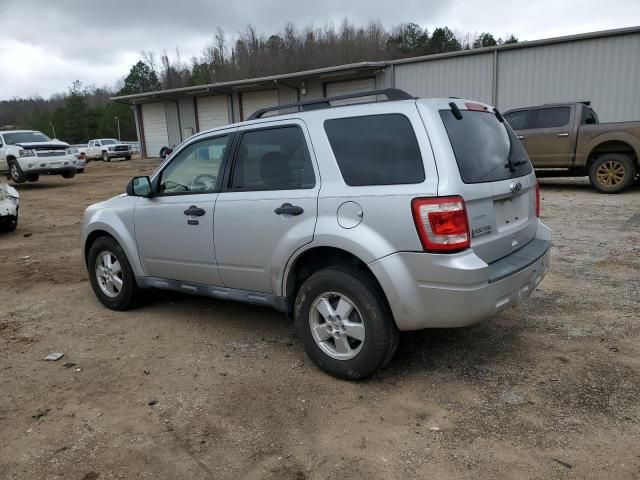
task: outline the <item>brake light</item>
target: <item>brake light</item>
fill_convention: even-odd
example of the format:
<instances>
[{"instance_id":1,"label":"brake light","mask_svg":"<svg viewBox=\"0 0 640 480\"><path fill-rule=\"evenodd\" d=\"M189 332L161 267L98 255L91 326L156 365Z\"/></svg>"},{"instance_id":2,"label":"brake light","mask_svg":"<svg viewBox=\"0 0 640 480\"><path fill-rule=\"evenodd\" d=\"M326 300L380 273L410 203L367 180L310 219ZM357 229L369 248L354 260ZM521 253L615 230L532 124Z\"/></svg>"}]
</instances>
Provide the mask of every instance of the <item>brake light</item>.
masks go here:
<instances>
[{"instance_id":1,"label":"brake light","mask_svg":"<svg viewBox=\"0 0 640 480\"><path fill-rule=\"evenodd\" d=\"M449 197L415 198L412 202L412 211L418 235L425 251L438 252L451 252L463 250L470 246L470 233L464 200L459 196L451 196Z\"/></svg>"},{"instance_id":2,"label":"brake light","mask_svg":"<svg viewBox=\"0 0 640 480\"><path fill-rule=\"evenodd\" d=\"M473 111L488 112L488 107L485 106L481 104L467 102L465 105L469 111Z\"/></svg>"},{"instance_id":3,"label":"brake light","mask_svg":"<svg viewBox=\"0 0 640 480\"><path fill-rule=\"evenodd\" d=\"M540 218L540 190L539 185L536 181L535 188L535 211L536 217Z\"/></svg>"}]
</instances>

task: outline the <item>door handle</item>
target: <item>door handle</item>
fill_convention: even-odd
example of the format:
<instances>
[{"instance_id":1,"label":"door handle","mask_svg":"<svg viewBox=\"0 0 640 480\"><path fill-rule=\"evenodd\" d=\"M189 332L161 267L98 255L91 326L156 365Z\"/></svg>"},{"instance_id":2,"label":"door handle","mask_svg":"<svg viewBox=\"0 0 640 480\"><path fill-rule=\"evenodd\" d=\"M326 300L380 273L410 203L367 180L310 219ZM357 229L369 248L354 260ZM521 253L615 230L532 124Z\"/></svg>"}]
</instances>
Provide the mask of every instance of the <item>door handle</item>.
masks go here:
<instances>
[{"instance_id":1,"label":"door handle","mask_svg":"<svg viewBox=\"0 0 640 480\"><path fill-rule=\"evenodd\" d=\"M558 133L558 135L556 136L561 137L568 137L569 135L569 133Z\"/></svg>"},{"instance_id":2,"label":"door handle","mask_svg":"<svg viewBox=\"0 0 640 480\"><path fill-rule=\"evenodd\" d=\"M516 137L520 140L524 140L525 139L524 135L519 135Z\"/></svg>"},{"instance_id":3,"label":"door handle","mask_svg":"<svg viewBox=\"0 0 640 480\"><path fill-rule=\"evenodd\" d=\"M205 215L206 211L203 209L193 205L188 208L188 209L184 211L184 214L190 216L201 216Z\"/></svg>"},{"instance_id":4,"label":"door handle","mask_svg":"<svg viewBox=\"0 0 640 480\"><path fill-rule=\"evenodd\" d=\"M296 216L302 214L304 211L302 207L292 205L292 204L288 203L284 203L284 204L274 210L275 213L279 215L283 214L287 214Z\"/></svg>"}]
</instances>

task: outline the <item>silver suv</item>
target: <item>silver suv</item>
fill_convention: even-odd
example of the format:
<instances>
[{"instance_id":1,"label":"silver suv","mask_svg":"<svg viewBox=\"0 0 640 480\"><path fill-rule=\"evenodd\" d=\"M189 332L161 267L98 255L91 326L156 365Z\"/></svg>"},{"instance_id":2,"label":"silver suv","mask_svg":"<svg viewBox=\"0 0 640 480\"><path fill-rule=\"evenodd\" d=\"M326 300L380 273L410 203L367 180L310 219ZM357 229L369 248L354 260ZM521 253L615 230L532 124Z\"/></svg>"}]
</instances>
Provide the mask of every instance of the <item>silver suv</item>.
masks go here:
<instances>
[{"instance_id":1,"label":"silver suv","mask_svg":"<svg viewBox=\"0 0 640 480\"><path fill-rule=\"evenodd\" d=\"M396 89L356 94L259 110L248 121L200 133L183 142L151 177L133 177L124 194L87 208L83 229L84 253L93 291L104 305L117 311L133 307L142 289L157 288L271 306L292 316L307 354L322 370L344 379L364 379L389 362L397 349L399 332L435 327L463 327L485 319L527 297L543 278L549 262L550 230L539 219L539 193L535 175L524 149L500 113L488 105L461 99L416 99ZM386 97L386 101L334 106L349 101L360 101ZM277 115L280 109L298 112Z\"/></svg>"}]
</instances>

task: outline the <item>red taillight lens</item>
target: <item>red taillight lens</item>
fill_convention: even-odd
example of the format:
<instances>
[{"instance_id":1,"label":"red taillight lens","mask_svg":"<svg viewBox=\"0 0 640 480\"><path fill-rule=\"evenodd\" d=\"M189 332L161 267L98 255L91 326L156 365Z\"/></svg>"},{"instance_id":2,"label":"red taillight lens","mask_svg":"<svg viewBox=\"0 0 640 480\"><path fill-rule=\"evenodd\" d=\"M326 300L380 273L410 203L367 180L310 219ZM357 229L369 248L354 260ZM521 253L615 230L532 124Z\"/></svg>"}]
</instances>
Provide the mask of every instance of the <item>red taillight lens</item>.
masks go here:
<instances>
[{"instance_id":1,"label":"red taillight lens","mask_svg":"<svg viewBox=\"0 0 640 480\"><path fill-rule=\"evenodd\" d=\"M540 192L539 185L540 184L536 183L535 188L535 211L536 217L540 218Z\"/></svg>"},{"instance_id":2,"label":"red taillight lens","mask_svg":"<svg viewBox=\"0 0 640 480\"><path fill-rule=\"evenodd\" d=\"M449 197L417 198L412 201L412 211L417 231L423 247L425 251L440 252L451 252L465 249L470 246L470 235L466 211L463 199L457 195Z\"/></svg>"}]
</instances>

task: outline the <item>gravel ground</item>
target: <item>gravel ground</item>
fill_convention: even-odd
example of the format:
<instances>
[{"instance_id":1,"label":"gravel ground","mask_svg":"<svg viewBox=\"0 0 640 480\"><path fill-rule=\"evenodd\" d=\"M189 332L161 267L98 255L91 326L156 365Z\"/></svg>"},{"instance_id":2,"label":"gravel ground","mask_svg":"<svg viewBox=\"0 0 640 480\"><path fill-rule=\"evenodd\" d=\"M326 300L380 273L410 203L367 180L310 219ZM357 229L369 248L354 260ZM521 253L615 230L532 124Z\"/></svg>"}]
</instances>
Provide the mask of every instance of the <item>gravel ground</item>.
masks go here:
<instances>
[{"instance_id":1,"label":"gravel ground","mask_svg":"<svg viewBox=\"0 0 640 480\"><path fill-rule=\"evenodd\" d=\"M175 294L156 293L138 310L118 314L101 307L92 294L82 260L78 234L85 206L123 191L128 177L153 170L156 160L134 160L129 162L91 163L84 174L70 180L44 177L39 183L21 185L21 219L17 232L0 237L0 477L21 479L208 478L338 479L346 477L376 479L581 478L640 479L640 187L619 196L598 195L584 180L541 180L543 220L555 230L552 263L547 278L525 303L474 327L456 330L434 330L403 334L398 354L388 368L368 381L353 384L321 374L306 358L292 326L282 315L268 309ZM49 363L42 360L50 352L64 352L64 359ZM65 361L78 364L67 370Z\"/></svg>"}]
</instances>

